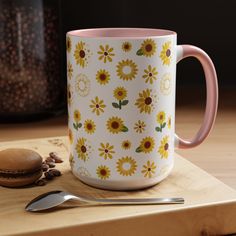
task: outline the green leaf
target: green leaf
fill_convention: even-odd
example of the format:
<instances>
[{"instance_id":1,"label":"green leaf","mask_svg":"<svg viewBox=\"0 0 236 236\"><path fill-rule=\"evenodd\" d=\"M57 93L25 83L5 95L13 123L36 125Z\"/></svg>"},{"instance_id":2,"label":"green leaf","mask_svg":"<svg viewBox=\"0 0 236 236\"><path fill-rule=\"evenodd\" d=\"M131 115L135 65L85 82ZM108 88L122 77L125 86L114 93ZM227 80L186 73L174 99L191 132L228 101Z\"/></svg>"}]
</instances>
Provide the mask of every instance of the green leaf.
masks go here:
<instances>
[{"instance_id":1,"label":"green leaf","mask_svg":"<svg viewBox=\"0 0 236 236\"><path fill-rule=\"evenodd\" d=\"M80 123L76 126L79 128L83 127L82 126L82 123Z\"/></svg>"},{"instance_id":2,"label":"green leaf","mask_svg":"<svg viewBox=\"0 0 236 236\"><path fill-rule=\"evenodd\" d=\"M164 122L161 126L161 128L164 128L166 126L166 122Z\"/></svg>"},{"instance_id":3,"label":"green leaf","mask_svg":"<svg viewBox=\"0 0 236 236\"><path fill-rule=\"evenodd\" d=\"M154 129L158 132L161 132L163 130L159 127L157 127Z\"/></svg>"},{"instance_id":4,"label":"green leaf","mask_svg":"<svg viewBox=\"0 0 236 236\"><path fill-rule=\"evenodd\" d=\"M123 126L121 131L124 132L128 132L128 128L125 126Z\"/></svg>"},{"instance_id":5,"label":"green leaf","mask_svg":"<svg viewBox=\"0 0 236 236\"><path fill-rule=\"evenodd\" d=\"M129 101L127 100L123 100L121 103L122 107L123 106L127 105Z\"/></svg>"},{"instance_id":6,"label":"green leaf","mask_svg":"<svg viewBox=\"0 0 236 236\"><path fill-rule=\"evenodd\" d=\"M75 123L73 123L73 127L77 130L78 130L78 125Z\"/></svg>"},{"instance_id":7,"label":"green leaf","mask_svg":"<svg viewBox=\"0 0 236 236\"><path fill-rule=\"evenodd\" d=\"M142 150L140 146L137 148L136 149L137 154L138 153L142 152Z\"/></svg>"},{"instance_id":8,"label":"green leaf","mask_svg":"<svg viewBox=\"0 0 236 236\"><path fill-rule=\"evenodd\" d=\"M113 101L112 106L115 108L119 108L119 104L118 104L114 102Z\"/></svg>"},{"instance_id":9,"label":"green leaf","mask_svg":"<svg viewBox=\"0 0 236 236\"><path fill-rule=\"evenodd\" d=\"M143 55L143 52L141 48L136 52L136 55L141 56Z\"/></svg>"}]
</instances>

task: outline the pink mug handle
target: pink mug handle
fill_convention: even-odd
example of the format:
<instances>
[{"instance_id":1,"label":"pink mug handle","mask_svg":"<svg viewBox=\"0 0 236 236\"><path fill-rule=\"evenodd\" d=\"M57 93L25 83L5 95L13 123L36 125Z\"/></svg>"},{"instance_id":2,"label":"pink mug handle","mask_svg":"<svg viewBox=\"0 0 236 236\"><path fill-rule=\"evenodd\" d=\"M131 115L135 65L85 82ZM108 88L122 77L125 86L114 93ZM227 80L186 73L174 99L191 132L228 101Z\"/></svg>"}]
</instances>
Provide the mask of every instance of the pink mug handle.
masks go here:
<instances>
[{"instance_id":1,"label":"pink mug handle","mask_svg":"<svg viewBox=\"0 0 236 236\"><path fill-rule=\"evenodd\" d=\"M190 148L197 146L203 142L210 132L212 128L215 121L217 111L218 103L218 88L217 77L214 65L212 61L208 55L204 51L197 47L190 45L177 45L177 62L187 57L194 57L198 59L202 66L204 71L206 81L206 85L207 95L205 113L203 122L199 130L193 139L189 141L181 138L176 135L175 138L175 143L176 147L185 149Z\"/></svg>"}]
</instances>

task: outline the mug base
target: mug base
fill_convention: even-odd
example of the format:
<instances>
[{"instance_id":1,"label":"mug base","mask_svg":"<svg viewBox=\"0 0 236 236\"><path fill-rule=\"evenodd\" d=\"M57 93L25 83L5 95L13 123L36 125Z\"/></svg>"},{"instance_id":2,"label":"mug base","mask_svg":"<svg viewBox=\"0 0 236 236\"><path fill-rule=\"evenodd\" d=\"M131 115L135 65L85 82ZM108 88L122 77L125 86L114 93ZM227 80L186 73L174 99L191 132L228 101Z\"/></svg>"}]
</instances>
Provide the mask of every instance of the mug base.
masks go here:
<instances>
[{"instance_id":1,"label":"mug base","mask_svg":"<svg viewBox=\"0 0 236 236\"><path fill-rule=\"evenodd\" d=\"M96 188L108 190L124 191L131 190L135 190L147 188L155 185L159 183L167 177L170 173L172 171L173 165L162 175L154 178L143 180L145 179L133 180L101 180L94 178L90 178L92 177L78 175L77 173L73 173L80 181L86 184Z\"/></svg>"}]
</instances>

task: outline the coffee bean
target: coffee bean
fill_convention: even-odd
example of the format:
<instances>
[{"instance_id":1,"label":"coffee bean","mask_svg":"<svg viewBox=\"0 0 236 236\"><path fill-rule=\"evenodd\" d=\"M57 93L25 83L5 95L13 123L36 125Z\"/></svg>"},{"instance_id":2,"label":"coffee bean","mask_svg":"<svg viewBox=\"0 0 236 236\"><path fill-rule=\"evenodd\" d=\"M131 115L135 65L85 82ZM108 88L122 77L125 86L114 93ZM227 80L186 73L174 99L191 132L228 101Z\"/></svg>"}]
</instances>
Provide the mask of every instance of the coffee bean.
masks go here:
<instances>
[{"instance_id":1,"label":"coffee bean","mask_svg":"<svg viewBox=\"0 0 236 236\"><path fill-rule=\"evenodd\" d=\"M55 163L55 160L53 158L49 157L46 158L46 163Z\"/></svg>"},{"instance_id":2,"label":"coffee bean","mask_svg":"<svg viewBox=\"0 0 236 236\"><path fill-rule=\"evenodd\" d=\"M49 156L55 160L55 163L62 163L63 161L58 155L56 152L52 152L48 154L50 155Z\"/></svg>"},{"instance_id":3,"label":"coffee bean","mask_svg":"<svg viewBox=\"0 0 236 236\"><path fill-rule=\"evenodd\" d=\"M47 182L45 178L43 178L38 180L34 183L39 186L43 186L46 185Z\"/></svg>"},{"instance_id":4,"label":"coffee bean","mask_svg":"<svg viewBox=\"0 0 236 236\"><path fill-rule=\"evenodd\" d=\"M43 172L44 172L48 170L50 166L47 164L42 164L42 168Z\"/></svg>"},{"instance_id":5,"label":"coffee bean","mask_svg":"<svg viewBox=\"0 0 236 236\"><path fill-rule=\"evenodd\" d=\"M0 100L1 116L8 117L9 114L15 117L18 114L35 114L49 112L63 102L62 98L65 92L62 85L62 79L60 69L60 35L58 31L60 27L59 10L56 3L46 3L41 7L33 1L0 1L0 52Z\"/></svg>"},{"instance_id":6,"label":"coffee bean","mask_svg":"<svg viewBox=\"0 0 236 236\"><path fill-rule=\"evenodd\" d=\"M48 171L49 172L44 172L44 175L47 180L52 180L54 177L54 175Z\"/></svg>"},{"instance_id":7,"label":"coffee bean","mask_svg":"<svg viewBox=\"0 0 236 236\"><path fill-rule=\"evenodd\" d=\"M51 162L47 162L47 164L49 167L50 168L54 168L56 166L55 163Z\"/></svg>"},{"instance_id":8,"label":"coffee bean","mask_svg":"<svg viewBox=\"0 0 236 236\"><path fill-rule=\"evenodd\" d=\"M49 171L52 175L56 177L61 176L61 172L59 170L55 169L50 169Z\"/></svg>"}]
</instances>

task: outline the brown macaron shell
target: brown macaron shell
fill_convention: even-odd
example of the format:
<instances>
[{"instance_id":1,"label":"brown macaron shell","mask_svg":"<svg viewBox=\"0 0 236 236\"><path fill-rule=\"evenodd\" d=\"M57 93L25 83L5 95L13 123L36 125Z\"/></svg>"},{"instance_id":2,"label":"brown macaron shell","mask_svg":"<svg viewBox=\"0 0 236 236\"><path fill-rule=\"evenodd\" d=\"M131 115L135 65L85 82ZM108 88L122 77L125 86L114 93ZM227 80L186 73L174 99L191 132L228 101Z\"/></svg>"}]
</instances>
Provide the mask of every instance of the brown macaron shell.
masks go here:
<instances>
[{"instance_id":1,"label":"brown macaron shell","mask_svg":"<svg viewBox=\"0 0 236 236\"><path fill-rule=\"evenodd\" d=\"M7 149L0 151L0 185L10 187L18 187L28 185L34 182L41 177L42 173L42 157L36 152L32 150L24 149L13 148Z\"/></svg>"}]
</instances>

